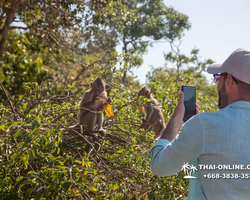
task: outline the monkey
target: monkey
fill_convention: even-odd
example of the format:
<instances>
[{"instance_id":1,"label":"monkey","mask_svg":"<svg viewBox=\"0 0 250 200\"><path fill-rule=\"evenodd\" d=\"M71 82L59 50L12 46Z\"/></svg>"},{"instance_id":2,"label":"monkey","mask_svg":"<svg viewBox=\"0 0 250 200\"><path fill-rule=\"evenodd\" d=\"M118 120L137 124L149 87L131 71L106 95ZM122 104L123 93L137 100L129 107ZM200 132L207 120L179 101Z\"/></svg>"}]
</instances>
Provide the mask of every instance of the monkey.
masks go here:
<instances>
[{"instance_id":1,"label":"monkey","mask_svg":"<svg viewBox=\"0 0 250 200\"><path fill-rule=\"evenodd\" d=\"M121 80L121 83L125 86L127 86L127 72L126 70L123 74L123 76Z\"/></svg>"},{"instance_id":2,"label":"monkey","mask_svg":"<svg viewBox=\"0 0 250 200\"><path fill-rule=\"evenodd\" d=\"M147 131L152 129L155 133L157 138L161 135L165 128L165 121L158 102L153 96L151 92L148 88L144 87L139 91L138 96L143 96L149 99L150 101L145 103L147 104L142 107L146 116L146 119L142 119L143 124L142 122L141 128L143 128Z\"/></svg>"},{"instance_id":3,"label":"monkey","mask_svg":"<svg viewBox=\"0 0 250 200\"><path fill-rule=\"evenodd\" d=\"M98 129L102 134L106 133L104 129L102 128L103 120L103 112L105 108L108 103L111 103L111 99L107 98L107 94L105 90L105 82L99 77L97 77L91 84L91 89L85 91L82 99L80 102L80 117L79 115L80 125L81 125L85 126L90 134L93 135L96 126L97 124Z\"/></svg>"}]
</instances>

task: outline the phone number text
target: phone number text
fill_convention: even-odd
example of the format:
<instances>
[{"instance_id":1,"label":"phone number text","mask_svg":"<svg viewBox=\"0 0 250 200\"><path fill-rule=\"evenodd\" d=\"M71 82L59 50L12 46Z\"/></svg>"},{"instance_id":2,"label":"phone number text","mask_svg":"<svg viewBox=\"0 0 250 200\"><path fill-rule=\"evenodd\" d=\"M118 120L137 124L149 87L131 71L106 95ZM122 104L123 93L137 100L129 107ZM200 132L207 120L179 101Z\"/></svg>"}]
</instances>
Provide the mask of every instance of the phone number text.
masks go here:
<instances>
[{"instance_id":1,"label":"phone number text","mask_svg":"<svg viewBox=\"0 0 250 200\"><path fill-rule=\"evenodd\" d=\"M206 173L208 174L204 174L203 177L209 179L250 179L250 173L220 173L222 174L218 173Z\"/></svg>"}]
</instances>

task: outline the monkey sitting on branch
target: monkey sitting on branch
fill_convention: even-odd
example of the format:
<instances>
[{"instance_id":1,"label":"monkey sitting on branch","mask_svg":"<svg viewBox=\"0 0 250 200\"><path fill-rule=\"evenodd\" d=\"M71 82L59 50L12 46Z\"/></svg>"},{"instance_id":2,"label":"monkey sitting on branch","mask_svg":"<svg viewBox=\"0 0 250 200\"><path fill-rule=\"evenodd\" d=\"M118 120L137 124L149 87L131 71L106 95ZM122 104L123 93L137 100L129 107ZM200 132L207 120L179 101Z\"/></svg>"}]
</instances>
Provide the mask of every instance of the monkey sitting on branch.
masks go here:
<instances>
[{"instance_id":1,"label":"monkey sitting on branch","mask_svg":"<svg viewBox=\"0 0 250 200\"><path fill-rule=\"evenodd\" d=\"M143 106L143 109L146 116L146 119L142 119L143 124L142 122L141 128L143 128L147 131L152 130L155 132L157 138L158 137L161 135L165 128L165 121L158 102L153 96L149 89L145 87L143 87L138 94L138 98L140 96L142 96L149 99L151 101L146 102L146 105Z\"/></svg>"},{"instance_id":2,"label":"monkey sitting on branch","mask_svg":"<svg viewBox=\"0 0 250 200\"><path fill-rule=\"evenodd\" d=\"M110 107L111 99L107 98L107 94L105 90L105 83L101 78L97 77L91 84L91 89L84 92L83 98L80 102L80 125L86 127L88 132L92 135L94 134L95 127L97 126L99 131L103 134L105 134L106 133L102 126L103 122L103 111L107 108L105 107L109 106L109 111L112 113L108 116L113 115L113 114L111 106Z\"/></svg>"}]
</instances>

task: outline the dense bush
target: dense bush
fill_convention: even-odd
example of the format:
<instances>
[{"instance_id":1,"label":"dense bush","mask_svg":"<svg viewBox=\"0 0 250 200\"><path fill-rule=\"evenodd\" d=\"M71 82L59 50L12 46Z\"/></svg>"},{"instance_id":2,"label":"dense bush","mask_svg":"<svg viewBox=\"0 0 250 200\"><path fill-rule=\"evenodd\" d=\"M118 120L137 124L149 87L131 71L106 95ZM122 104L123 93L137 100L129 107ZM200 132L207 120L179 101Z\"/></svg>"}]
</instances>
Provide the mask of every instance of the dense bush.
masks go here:
<instances>
[{"instance_id":1,"label":"dense bush","mask_svg":"<svg viewBox=\"0 0 250 200\"><path fill-rule=\"evenodd\" d=\"M174 198L181 199L187 196L188 188L188 182L181 177L185 175L181 172L170 177L157 177L152 174L150 168L150 149L153 145L154 137L154 132L146 132L140 128L141 120L145 115L136 108L145 101L141 98L137 99L138 87L125 87L115 84L109 92L113 102L112 106L115 114L115 118L110 118L105 114L104 128L108 131L104 136L96 132L98 140L94 140L82 130L76 131L68 128L77 123L78 104L83 90L73 86L66 87L61 94L51 95L51 87L42 87L35 83L25 83L25 94L19 96L15 103L15 113L7 106L1 105L0 112L1 117L0 128L0 179L0 199L90 199L170 199ZM169 80L169 82L151 82L149 86L154 95L158 99L167 122L174 109L179 86L176 82ZM201 105L201 110L211 110L208 98L198 94L202 92L198 90L197 102Z\"/></svg>"},{"instance_id":2,"label":"dense bush","mask_svg":"<svg viewBox=\"0 0 250 200\"><path fill-rule=\"evenodd\" d=\"M170 177L157 177L152 174L150 168L150 150L154 142L154 132L147 132L140 128L144 114L137 109L138 104L145 104L145 99L136 97L141 85L134 78L125 76L131 70L141 65L143 61L142 57L156 40L166 40L170 42L172 51L165 55L167 66L172 62L174 69L162 68L152 70L147 77L148 85L154 96L160 103L164 117L167 122L174 110L177 100L177 94L182 84L189 84L197 86L197 101L201 106L200 111L212 111L216 109L217 96L214 86L209 86L202 73L207 65L213 63L210 59L203 62L199 62L198 49L194 49L188 57L180 53L178 45L174 45L175 40L181 39L184 31L190 29L190 23L187 16L164 4L163 0L118 1L63 1L53 2L45 0L42 4L38 1L30 1L24 0L0 4L3 12L1 20L0 36L0 119L0 199L182 199L187 196L188 188L188 182L181 177L185 175L181 172ZM107 81L107 93L112 99L115 117L110 118L105 114L104 128L108 131L105 135L96 132L96 140L81 129L73 129L69 127L78 123L79 102L91 79L98 75ZM118 55L117 48L122 48L122 53ZM124 79L123 83L126 87L119 83Z\"/></svg>"}]
</instances>

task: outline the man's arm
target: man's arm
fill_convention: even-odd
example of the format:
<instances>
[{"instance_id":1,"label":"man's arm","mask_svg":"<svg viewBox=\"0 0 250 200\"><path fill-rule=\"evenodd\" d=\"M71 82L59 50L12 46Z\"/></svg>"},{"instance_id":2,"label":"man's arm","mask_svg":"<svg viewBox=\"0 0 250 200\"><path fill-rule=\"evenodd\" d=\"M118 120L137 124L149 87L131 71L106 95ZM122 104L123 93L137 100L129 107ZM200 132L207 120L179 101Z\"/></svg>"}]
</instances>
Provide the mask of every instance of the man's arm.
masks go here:
<instances>
[{"instance_id":1,"label":"man's arm","mask_svg":"<svg viewBox=\"0 0 250 200\"><path fill-rule=\"evenodd\" d=\"M184 98L182 90L179 94L179 100L178 104L175 109L175 111L161 137L155 144L151 150L151 168L154 174L161 176L167 176L172 175L176 173L181 170L181 166L186 162L192 162L196 159L202 154L203 150L203 134L198 115L189 120L183 127L178 136L177 135L178 130L182 126L183 122L183 118L185 111L183 100Z\"/></svg>"},{"instance_id":2,"label":"man's arm","mask_svg":"<svg viewBox=\"0 0 250 200\"><path fill-rule=\"evenodd\" d=\"M175 140L174 139L177 135L179 129L180 129L184 122L183 123L184 112L185 114L184 97L184 93L181 91L179 91L179 96L178 103L176 107L173 115L169 121L160 139L165 139L171 142L171 141Z\"/></svg>"},{"instance_id":3,"label":"man's arm","mask_svg":"<svg viewBox=\"0 0 250 200\"><path fill-rule=\"evenodd\" d=\"M157 141L151 150L151 168L153 173L160 176L169 176L174 174L180 171L183 164L188 162L191 163L199 157L203 152L204 143L203 135L201 127L199 120L199 116L196 116L191 119L185 124L177 137L171 142L165 139L161 139Z\"/></svg>"}]
</instances>

